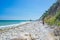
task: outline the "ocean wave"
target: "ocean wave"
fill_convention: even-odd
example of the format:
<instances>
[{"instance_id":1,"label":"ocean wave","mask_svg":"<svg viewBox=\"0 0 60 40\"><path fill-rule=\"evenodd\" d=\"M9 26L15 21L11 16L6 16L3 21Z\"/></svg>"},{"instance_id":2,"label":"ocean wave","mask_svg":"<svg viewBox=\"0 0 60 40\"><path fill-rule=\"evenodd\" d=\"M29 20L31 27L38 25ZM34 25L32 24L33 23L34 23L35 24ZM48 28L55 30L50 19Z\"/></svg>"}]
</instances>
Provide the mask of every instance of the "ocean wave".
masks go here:
<instances>
[{"instance_id":1,"label":"ocean wave","mask_svg":"<svg viewBox=\"0 0 60 40\"><path fill-rule=\"evenodd\" d=\"M24 25L22 24L30 23L30 21L26 22L23 22L15 24L7 25L4 26L0 26L0 30L2 28L6 28L7 27L8 28L15 27L19 25Z\"/></svg>"}]
</instances>

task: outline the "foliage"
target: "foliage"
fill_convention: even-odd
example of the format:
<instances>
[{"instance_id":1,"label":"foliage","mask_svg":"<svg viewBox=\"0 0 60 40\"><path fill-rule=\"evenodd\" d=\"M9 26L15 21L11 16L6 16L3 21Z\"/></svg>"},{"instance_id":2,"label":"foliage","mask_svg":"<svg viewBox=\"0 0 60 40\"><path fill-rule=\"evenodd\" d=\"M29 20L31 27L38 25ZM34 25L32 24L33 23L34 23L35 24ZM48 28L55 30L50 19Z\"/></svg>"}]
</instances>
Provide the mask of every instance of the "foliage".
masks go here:
<instances>
[{"instance_id":1,"label":"foliage","mask_svg":"<svg viewBox=\"0 0 60 40\"><path fill-rule=\"evenodd\" d=\"M48 12L48 11L46 11L42 16L42 21L46 16L47 18Z\"/></svg>"},{"instance_id":2,"label":"foliage","mask_svg":"<svg viewBox=\"0 0 60 40\"><path fill-rule=\"evenodd\" d=\"M56 18L56 19L60 21L60 11L58 11L55 16Z\"/></svg>"},{"instance_id":3,"label":"foliage","mask_svg":"<svg viewBox=\"0 0 60 40\"><path fill-rule=\"evenodd\" d=\"M49 16L45 18L45 22L50 25L55 25L60 26L60 11L55 13L57 14L53 16Z\"/></svg>"},{"instance_id":4,"label":"foliage","mask_svg":"<svg viewBox=\"0 0 60 40\"><path fill-rule=\"evenodd\" d=\"M55 17L51 17L51 18L45 20L46 23L50 25L54 25L55 23L56 18Z\"/></svg>"},{"instance_id":5,"label":"foliage","mask_svg":"<svg viewBox=\"0 0 60 40\"><path fill-rule=\"evenodd\" d=\"M56 25L60 26L60 0L58 1L51 6L48 10L48 11L45 12L42 16L42 20L44 20L44 22L50 25Z\"/></svg>"}]
</instances>

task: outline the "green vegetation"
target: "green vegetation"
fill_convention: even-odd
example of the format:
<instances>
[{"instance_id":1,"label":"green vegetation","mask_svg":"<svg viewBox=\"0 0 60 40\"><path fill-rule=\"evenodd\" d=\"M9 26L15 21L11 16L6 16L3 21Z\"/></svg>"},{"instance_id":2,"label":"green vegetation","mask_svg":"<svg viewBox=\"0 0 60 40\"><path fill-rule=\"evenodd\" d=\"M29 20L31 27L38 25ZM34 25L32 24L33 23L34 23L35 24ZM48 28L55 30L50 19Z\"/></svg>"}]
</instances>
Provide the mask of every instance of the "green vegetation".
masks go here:
<instances>
[{"instance_id":1,"label":"green vegetation","mask_svg":"<svg viewBox=\"0 0 60 40\"><path fill-rule=\"evenodd\" d=\"M45 22L50 25L55 25L60 26L60 11L56 12L56 15L52 16L49 16L45 18Z\"/></svg>"},{"instance_id":2,"label":"green vegetation","mask_svg":"<svg viewBox=\"0 0 60 40\"><path fill-rule=\"evenodd\" d=\"M53 25L60 26L60 0L58 1L51 6L46 12L42 15L41 20L45 20L43 21L49 25Z\"/></svg>"}]
</instances>

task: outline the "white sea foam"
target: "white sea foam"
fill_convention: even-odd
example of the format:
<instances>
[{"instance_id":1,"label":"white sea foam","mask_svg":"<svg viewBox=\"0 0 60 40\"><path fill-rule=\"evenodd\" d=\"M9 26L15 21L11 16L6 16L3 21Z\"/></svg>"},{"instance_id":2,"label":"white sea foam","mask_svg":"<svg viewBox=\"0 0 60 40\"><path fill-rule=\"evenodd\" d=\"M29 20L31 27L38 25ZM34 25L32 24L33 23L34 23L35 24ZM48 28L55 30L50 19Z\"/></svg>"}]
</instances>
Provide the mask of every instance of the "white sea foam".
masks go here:
<instances>
[{"instance_id":1,"label":"white sea foam","mask_svg":"<svg viewBox=\"0 0 60 40\"><path fill-rule=\"evenodd\" d=\"M6 27L10 28L11 27L15 27L19 25L24 25L22 24L30 23L30 21L26 22L23 22L15 24L8 25L2 26L0 26L0 30L2 28L6 28Z\"/></svg>"}]
</instances>

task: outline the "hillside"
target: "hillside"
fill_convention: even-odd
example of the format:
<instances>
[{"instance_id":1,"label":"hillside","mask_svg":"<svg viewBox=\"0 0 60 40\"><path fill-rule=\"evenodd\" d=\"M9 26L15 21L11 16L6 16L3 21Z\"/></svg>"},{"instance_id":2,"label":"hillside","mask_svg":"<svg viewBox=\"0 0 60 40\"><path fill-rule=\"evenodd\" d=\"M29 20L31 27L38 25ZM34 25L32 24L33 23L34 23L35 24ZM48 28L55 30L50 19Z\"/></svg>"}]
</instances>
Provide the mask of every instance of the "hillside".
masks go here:
<instances>
[{"instance_id":1,"label":"hillside","mask_svg":"<svg viewBox=\"0 0 60 40\"><path fill-rule=\"evenodd\" d=\"M45 23L49 24L50 25L56 25L60 26L60 0L56 0L58 1L52 5L48 10L49 11L47 11L42 15L41 19L45 21Z\"/></svg>"}]
</instances>

